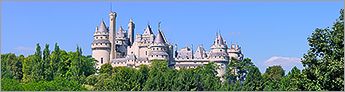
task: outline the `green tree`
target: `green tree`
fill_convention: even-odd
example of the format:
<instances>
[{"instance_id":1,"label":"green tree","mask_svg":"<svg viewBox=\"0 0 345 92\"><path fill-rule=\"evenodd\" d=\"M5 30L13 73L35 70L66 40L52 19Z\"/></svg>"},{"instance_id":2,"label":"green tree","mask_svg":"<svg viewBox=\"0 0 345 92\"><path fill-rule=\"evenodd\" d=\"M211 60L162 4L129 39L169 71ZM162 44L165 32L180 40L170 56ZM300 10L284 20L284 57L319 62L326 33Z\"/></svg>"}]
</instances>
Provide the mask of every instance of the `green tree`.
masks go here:
<instances>
[{"instance_id":1,"label":"green tree","mask_svg":"<svg viewBox=\"0 0 345 92\"><path fill-rule=\"evenodd\" d=\"M41 48L39 44L36 44L36 51L33 58L32 66L28 66L33 68L32 69L31 71L27 71L29 72L33 72L31 73L32 75L33 81L38 81L42 79L43 79L43 71L41 71L45 68L43 68L42 59L42 53Z\"/></svg>"},{"instance_id":2,"label":"green tree","mask_svg":"<svg viewBox=\"0 0 345 92\"><path fill-rule=\"evenodd\" d=\"M22 55L21 55L18 57L15 56L17 55L10 53L9 54L5 54L1 55L2 60L1 63L1 67L2 71L1 73L2 77L9 78L13 78L19 80L21 80L23 75L22 74L22 61L26 58Z\"/></svg>"},{"instance_id":3,"label":"green tree","mask_svg":"<svg viewBox=\"0 0 345 92\"><path fill-rule=\"evenodd\" d=\"M246 78L244 82L244 86L242 90L251 91L260 91L264 89L262 89L263 87L262 88L263 81L263 77L262 79L261 73L257 67L255 66L251 66L253 67L248 67L248 75L247 73Z\"/></svg>"},{"instance_id":4,"label":"green tree","mask_svg":"<svg viewBox=\"0 0 345 92\"><path fill-rule=\"evenodd\" d=\"M36 66L35 63L34 58L36 57L33 55L29 55L23 62L23 66L22 70L23 72L23 77L22 81L25 82L27 82L34 81L34 77L33 74L34 74L33 72L35 71L33 71Z\"/></svg>"},{"instance_id":5,"label":"green tree","mask_svg":"<svg viewBox=\"0 0 345 92\"><path fill-rule=\"evenodd\" d=\"M284 77L284 74L285 76L283 68L280 66L271 66L267 68L265 73L263 75L264 81L264 85L263 83L264 87L263 90L268 91L274 91L279 90L279 84L280 80Z\"/></svg>"},{"instance_id":6,"label":"green tree","mask_svg":"<svg viewBox=\"0 0 345 92\"><path fill-rule=\"evenodd\" d=\"M53 80L53 71L51 67L51 63L50 54L49 46L50 45L46 44L44 49L43 52L43 56L42 60L43 58L42 64L43 78L45 80L49 80L47 81L52 80Z\"/></svg>"},{"instance_id":7,"label":"green tree","mask_svg":"<svg viewBox=\"0 0 345 92\"><path fill-rule=\"evenodd\" d=\"M343 18L344 12L343 8L340 12L340 16L336 21L331 28L325 28L323 29L317 28L308 39L309 44L310 48L307 52L303 57L302 63L305 68L303 71L303 75L304 81L305 82L304 86L306 90L324 90L337 91L344 90L344 58L343 60L344 54L344 23Z\"/></svg>"},{"instance_id":8,"label":"green tree","mask_svg":"<svg viewBox=\"0 0 345 92\"><path fill-rule=\"evenodd\" d=\"M196 73L200 74L201 87L198 87L197 90L202 90L206 91L217 90L221 88L221 83L220 79L217 75L216 67L219 67L213 62L210 63L205 65L201 67L197 67L196 69Z\"/></svg>"},{"instance_id":9,"label":"green tree","mask_svg":"<svg viewBox=\"0 0 345 92\"><path fill-rule=\"evenodd\" d=\"M60 53L60 49L57 43L55 43L54 48L54 52L53 50L50 56L51 59L50 66L51 73L53 74L53 79L54 77L58 77L62 74L59 74L58 70L59 68L60 62L61 64L61 60L60 55L61 57Z\"/></svg>"},{"instance_id":10,"label":"green tree","mask_svg":"<svg viewBox=\"0 0 345 92\"><path fill-rule=\"evenodd\" d=\"M113 66L112 68L111 64L105 63L107 64L103 64L100 69L99 72L102 74L106 74L111 75L112 73Z\"/></svg>"},{"instance_id":11,"label":"green tree","mask_svg":"<svg viewBox=\"0 0 345 92\"><path fill-rule=\"evenodd\" d=\"M287 76L283 77L281 81L280 82L279 87L281 91L299 91L303 90L301 89L303 84L302 84L301 80L302 82L301 77L301 73L299 69L295 66L295 68L294 66L290 72L289 72Z\"/></svg>"}]
</instances>

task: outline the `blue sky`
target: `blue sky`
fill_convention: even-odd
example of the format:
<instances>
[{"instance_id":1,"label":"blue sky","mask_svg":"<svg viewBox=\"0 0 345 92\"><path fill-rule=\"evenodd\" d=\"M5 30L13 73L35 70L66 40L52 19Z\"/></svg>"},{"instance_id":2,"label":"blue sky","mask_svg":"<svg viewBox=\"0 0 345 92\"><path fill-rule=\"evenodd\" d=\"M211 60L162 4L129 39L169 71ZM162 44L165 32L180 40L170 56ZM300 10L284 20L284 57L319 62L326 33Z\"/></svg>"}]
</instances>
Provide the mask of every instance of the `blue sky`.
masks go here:
<instances>
[{"instance_id":1,"label":"blue sky","mask_svg":"<svg viewBox=\"0 0 345 92\"><path fill-rule=\"evenodd\" d=\"M125 29L129 20L132 17L136 25L135 32L141 34L148 23L154 28L154 32L157 33L157 23L162 20L161 26L169 42L178 44L179 49L180 48L193 44L194 48L198 45L202 44L208 51L214 40L218 29L229 46L232 43L237 43L242 47L242 51L245 57L251 58L255 65L259 67L262 72L270 65L275 64L281 64L287 72L292 66L296 65L300 68L302 67L299 60L308 49L307 37L313 32L315 28L324 28L332 25L335 20L339 15L339 11L343 6L344 1L336 2L272 2L117 2L113 3L112 10L117 12L117 29L121 24ZM28 55L34 53L35 44L40 43L42 47L46 43L50 44L50 49L52 49L55 42L59 44L61 48L70 51L75 51L76 45L82 47L84 55L91 55L91 50L90 45L92 41L92 36L96 26L99 25L103 18L108 26L108 15L110 8L110 2L3 2L1 6L1 24L1 53L12 53Z\"/></svg>"}]
</instances>

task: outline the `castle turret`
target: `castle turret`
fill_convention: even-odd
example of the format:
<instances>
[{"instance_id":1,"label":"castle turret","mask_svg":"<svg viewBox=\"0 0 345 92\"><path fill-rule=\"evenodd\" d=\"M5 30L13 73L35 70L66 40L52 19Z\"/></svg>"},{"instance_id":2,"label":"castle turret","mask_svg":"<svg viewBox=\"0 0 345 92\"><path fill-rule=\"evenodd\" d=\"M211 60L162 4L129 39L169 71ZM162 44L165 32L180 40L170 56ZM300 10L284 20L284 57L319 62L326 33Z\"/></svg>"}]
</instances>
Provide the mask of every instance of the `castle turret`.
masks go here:
<instances>
[{"instance_id":1,"label":"castle turret","mask_svg":"<svg viewBox=\"0 0 345 92\"><path fill-rule=\"evenodd\" d=\"M177 55L176 59L192 59L192 54L193 56L192 51L192 49L188 47L185 47L183 48L178 51L178 55Z\"/></svg>"},{"instance_id":2,"label":"castle turret","mask_svg":"<svg viewBox=\"0 0 345 92\"><path fill-rule=\"evenodd\" d=\"M237 44L232 44L228 50L229 59L242 60L243 59L243 55L241 51L241 47Z\"/></svg>"},{"instance_id":3,"label":"castle turret","mask_svg":"<svg viewBox=\"0 0 345 92\"><path fill-rule=\"evenodd\" d=\"M109 16L110 21L109 32L110 30L109 35L110 33L109 38L109 40L111 44L112 45L110 45L112 49L111 50L110 55L110 59L112 59L116 58L116 50L115 41L116 33L115 35L116 31L116 19L117 15L116 12L114 12L110 11Z\"/></svg>"},{"instance_id":4,"label":"castle turret","mask_svg":"<svg viewBox=\"0 0 345 92\"><path fill-rule=\"evenodd\" d=\"M215 40L213 46L212 44L209 56L210 61L213 62L219 66L216 71L218 72L217 76L221 77L221 80L224 81L224 76L228 62L229 58L228 60L227 47L227 46L221 35L217 33L217 36Z\"/></svg>"},{"instance_id":5,"label":"castle turret","mask_svg":"<svg viewBox=\"0 0 345 92\"><path fill-rule=\"evenodd\" d=\"M132 19L133 18L131 18L128 25L128 36L129 40L129 44L131 47L134 42L134 33L135 25Z\"/></svg>"},{"instance_id":6,"label":"castle turret","mask_svg":"<svg viewBox=\"0 0 345 92\"><path fill-rule=\"evenodd\" d=\"M216 33L218 34L216 34L217 36L212 46L211 45L211 49L209 55L209 59L211 59L213 61L227 61L228 59L227 48L227 44L226 46L225 42L220 34Z\"/></svg>"},{"instance_id":7,"label":"castle turret","mask_svg":"<svg viewBox=\"0 0 345 92\"><path fill-rule=\"evenodd\" d=\"M199 59L205 59L207 57L205 49L201 46L198 46L196 52L194 54L194 58Z\"/></svg>"},{"instance_id":8,"label":"castle turret","mask_svg":"<svg viewBox=\"0 0 345 92\"><path fill-rule=\"evenodd\" d=\"M92 57L96 59L97 60L96 67L98 69L100 69L100 66L106 63L109 63L110 59L110 50L111 44L109 40L108 39L109 35L109 31L108 31L106 26L103 20L102 20L100 25L98 26L100 27L96 27L96 30L94 34L94 39L91 46L92 50Z\"/></svg>"},{"instance_id":9,"label":"castle turret","mask_svg":"<svg viewBox=\"0 0 345 92\"><path fill-rule=\"evenodd\" d=\"M162 60L167 60L169 59L168 50L168 44L167 44L163 34L159 29L156 37L154 40L153 44L150 45L149 48L151 52L150 52L149 56L149 60L159 59Z\"/></svg>"},{"instance_id":10,"label":"castle turret","mask_svg":"<svg viewBox=\"0 0 345 92\"><path fill-rule=\"evenodd\" d=\"M127 54L127 50L128 42L129 42L127 37L127 33L125 31L122 27L122 25L117 32L116 35L116 40L115 38L116 45L115 45L117 49L116 52L116 58L124 58Z\"/></svg>"}]
</instances>

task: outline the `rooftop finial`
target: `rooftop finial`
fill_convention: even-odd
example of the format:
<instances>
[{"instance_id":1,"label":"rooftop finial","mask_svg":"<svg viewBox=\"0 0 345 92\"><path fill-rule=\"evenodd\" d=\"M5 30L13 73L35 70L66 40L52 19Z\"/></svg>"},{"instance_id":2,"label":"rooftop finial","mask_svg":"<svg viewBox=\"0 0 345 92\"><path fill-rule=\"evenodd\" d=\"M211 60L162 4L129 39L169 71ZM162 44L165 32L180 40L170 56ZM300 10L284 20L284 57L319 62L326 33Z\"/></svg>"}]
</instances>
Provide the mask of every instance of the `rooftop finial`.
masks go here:
<instances>
[{"instance_id":1,"label":"rooftop finial","mask_svg":"<svg viewBox=\"0 0 345 92\"><path fill-rule=\"evenodd\" d=\"M110 1L110 12L112 12L112 3Z\"/></svg>"},{"instance_id":2,"label":"rooftop finial","mask_svg":"<svg viewBox=\"0 0 345 92\"><path fill-rule=\"evenodd\" d=\"M130 18L130 22L133 22L133 18L131 16Z\"/></svg>"},{"instance_id":3,"label":"rooftop finial","mask_svg":"<svg viewBox=\"0 0 345 92\"><path fill-rule=\"evenodd\" d=\"M159 31L161 29L160 25L161 27L161 21L159 21L158 23L158 27Z\"/></svg>"}]
</instances>

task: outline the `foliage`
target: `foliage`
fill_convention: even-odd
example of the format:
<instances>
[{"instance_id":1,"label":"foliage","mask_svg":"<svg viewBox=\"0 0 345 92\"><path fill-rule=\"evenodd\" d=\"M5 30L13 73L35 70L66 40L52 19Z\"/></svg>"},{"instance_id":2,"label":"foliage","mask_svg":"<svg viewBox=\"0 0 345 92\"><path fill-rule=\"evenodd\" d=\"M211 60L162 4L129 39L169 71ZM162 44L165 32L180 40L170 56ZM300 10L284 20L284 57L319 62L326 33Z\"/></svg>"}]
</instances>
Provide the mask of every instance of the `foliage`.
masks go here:
<instances>
[{"instance_id":1,"label":"foliage","mask_svg":"<svg viewBox=\"0 0 345 92\"><path fill-rule=\"evenodd\" d=\"M325 28L323 29L317 28L308 39L309 44L310 48L307 52L303 57L302 63L305 68L303 71L303 76L305 83L304 89L307 90L328 90L333 91L340 90L344 90L344 58L343 60L344 54L344 23L343 18L344 12L343 8L340 12L340 17L336 21L331 28Z\"/></svg>"},{"instance_id":2,"label":"foliage","mask_svg":"<svg viewBox=\"0 0 345 92\"><path fill-rule=\"evenodd\" d=\"M80 85L84 82L85 77L95 73L94 60L91 56L83 56L79 47L77 47L77 52L66 52L60 49L56 43L54 51L50 52L48 43L46 44L42 54L41 48L38 43L36 46L36 51L34 55L30 55L26 57L22 55L18 56L18 57L11 53L7 54L1 54L1 62L2 74L1 78L2 80L2 84L10 84L8 85L2 85L2 90L28 90L32 91L45 90L49 91L50 90L81 90L85 89Z\"/></svg>"},{"instance_id":3,"label":"foliage","mask_svg":"<svg viewBox=\"0 0 345 92\"><path fill-rule=\"evenodd\" d=\"M263 75L264 81L264 85L263 83L264 87L263 90L268 91L274 91L279 90L279 84L280 80L284 77L285 74L283 73L285 72L281 66L272 66L267 68L265 73Z\"/></svg>"}]
</instances>

